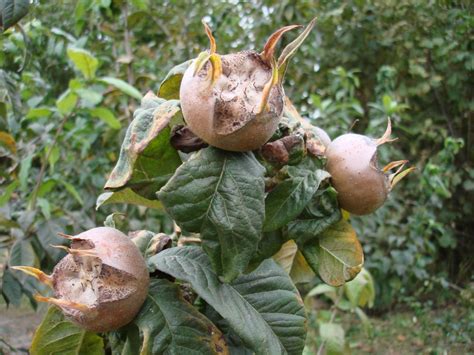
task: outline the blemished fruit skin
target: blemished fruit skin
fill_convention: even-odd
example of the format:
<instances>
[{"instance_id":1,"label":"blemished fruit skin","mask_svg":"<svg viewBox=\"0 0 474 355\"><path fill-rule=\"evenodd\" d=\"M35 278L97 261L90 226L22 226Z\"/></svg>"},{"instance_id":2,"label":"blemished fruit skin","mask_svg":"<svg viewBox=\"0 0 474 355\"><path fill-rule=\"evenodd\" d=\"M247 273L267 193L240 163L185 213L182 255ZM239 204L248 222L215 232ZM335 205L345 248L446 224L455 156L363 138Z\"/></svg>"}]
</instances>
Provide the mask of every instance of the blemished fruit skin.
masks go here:
<instances>
[{"instance_id":1,"label":"blemished fruit skin","mask_svg":"<svg viewBox=\"0 0 474 355\"><path fill-rule=\"evenodd\" d=\"M193 133L210 145L229 151L248 151L257 149L268 141L276 129L283 112L284 91L280 84L274 85L271 89L266 109L259 113L259 109L262 99L262 91L272 76L272 68L262 60L259 54L253 51L238 52L221 56L222 62L222 74L212 85L209 79L210 62L206 63L199 72L194 73L195 68L192 64L186 71L183 77L180 88L180 99L183 116Z\"/></svg>"},{"instance_id":2,"label":"blemished fruit skin","mask_svg":"<svg viewBox=\"0 0 474 355\"><path fill-rule=\"evenodd\" d=\"M85 329L96 332L104 332L117 329L129 323L137 314L146 298L149 284L149 275L145 261L138 249L128 236L115 229L106 227L99 227L87 231L75 236L72 242L71 249L76 250L90 250L97 256L88 256L72 253L63 258L55 267L52 276L55 298L89 306L85 311L65 306L60 306L64 314L70 319Z\"/></svg>"},{"instance_id":3,"label":"blemished fruit skin","mask_svg":"<svg viewBox=\"0 0 474 355\"><path fill-rule=\"evenodd\" d=\"M338 137L328 145L325 154L327 158L327 170L331 175L331 180L332 184L338 193L338 199L340 207L349 212L355 215L363 215L370 214L383 205L390 191L390 185L388 177L377 167L377 144L375 140L362 135L349 133Z\"/></svg>"}]
</instances>

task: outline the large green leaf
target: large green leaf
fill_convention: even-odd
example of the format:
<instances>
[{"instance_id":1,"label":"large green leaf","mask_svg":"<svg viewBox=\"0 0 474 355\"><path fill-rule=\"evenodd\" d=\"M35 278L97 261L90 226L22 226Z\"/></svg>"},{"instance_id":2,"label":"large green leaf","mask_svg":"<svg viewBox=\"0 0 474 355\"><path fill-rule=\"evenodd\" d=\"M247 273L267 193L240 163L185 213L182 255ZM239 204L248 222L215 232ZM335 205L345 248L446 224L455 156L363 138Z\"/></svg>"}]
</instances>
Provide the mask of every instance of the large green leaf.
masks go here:
<instances>
[{"instance_id":1,"label":"large green leaf","mask_svg":"<svg viewBox=\"0 0 474 355\"><path fill-rule=\"evenodd\" d=\"M323 281L332 286L341 286L346 282L352 280L361 270L364 260L363 250L353 228L346 220L342 219L337 223L331 226L321 233L318 238L307 243L303 247L302 252L305 258L314 271L317 272Z\"/></svg>"},{"instance_id":2,"label":"large green leaf","mask_svg":"<svg viewBox=\"0 0 474 355\"><path fill-rule=\"evenodd\" d=\"M147 199L137 194L129 188L126 188L121 190L113 192L105 192L98 196L96 203L96 209L97 209L104 205L111 204L129 204L148 207L149 208L159 209L163 209L162 203L158 200L153 200Z\"/></svg>"},{"instance_id":3,"label":"large green leaf","mask_svg":"<svg viewBox=\"0 0 474 355\"><path fill-rule=\"evenodd\" d=\"M317 238L320 233L333 224L339 221L342 217L337 200L337 192L331 187L324 190L317 191L310 202L306 206L302 214L288 223L288 234L289 238L294 239L300 246L312 239Z\"/></svg>"},{"instance_id":4,"label":"large green leaf","mask_svg":"<svg viewBox=\"0 0 474 355\"><path fill-rule=\"evenodd\" d=\"M224 318L246 345L258 354L301 354L304 346L306 331L305 326L306 320L302 301L295 287L283 269L272 260L266 260L253 272L239 277L229 284L221 282L212 269L209 259L200 247L179 247L166 250L149 259L149 264L154 266L159 270L171 275L176 278L190 283L195 291Z\"/></svg>"},{"instance_id":5,"label":"large green leaf","mask_svg":"<svg viewBox=\"0 0 474 355\"><path fill-rule=\"evenodd\" d=\"M179 99L179 93L181 81L185 71L189 66L193 60L189 60L182 63L172 68L168 73L160 85L159 91L158 92L158 96L167 100L174 99Z\"/></svg>"},{"instance_id":6,"label":"large green leaf","mask_svg":"<svg viewBox=\"0 0 474 355\"><path fill-rule=\"evenodd\" d=\"M29 0L0 0L0 29L5 30L14 25L23 17L27 14L30 2Z\"/></svg>"},{"instance_id":7,"label":"large green leaf","mask_svg":"<svg viewBox=\"0 0 474 355\"><path fill-rule=\"evenodd\" d=\"M97 59L88 51L81 48L68 47L67 52L68 58L73 61L74 65L79 69L86 79L91 79L95 77L95 73L97 69L99 63Z\"/></svg>"},{"instance_id":8,"label":"large green leaf","mask_svg":"<svg viewBox=\"0 0 474 355\"><path fill-rule=\"evenodd\" d=\"M281 183L269 193L265 201L265 209L266 217L264 227L266 232L275 230L285 225L300 214L311 199L323 180L329 178L330 174L319 168L317 160L308 156L305 160L296 166L288 166L288 172L289 178Z\"/></svg>"},{"instance_id":9,"label":"large green leaf","mask_svg":"<svg viewBox=\"0 0 474 355\"><path fill-rule=\"evenodd\" d=\"M256 250L260 239L264 215L264 168L260 165L251 152L245 153L229 152L210 147L196 153L177 170L175 174L158 194L166 209L181 227L187 231L200 233L203 241L203 247L210 257L214 268L226 281L230 281L245 269Z\"/></svg>"},{"instance_id":10,"label":"large green leaf","mask_svg":"<svg viewBox=\"0 0 474 355\"><path fill-rule=\"evenodd\" d=\"M227 345L220 330L208 319L184 299L178 286L167 280L161 279L151 281L148 297L134 321L143 335L143 341L140 354L212 354L227 353Z\"/></svg>"},{"instance_id":11,"label":"large green leaf","mask_svg":"<svg viewBox=\"0 0 474 355\"><path fill-rule=\"evenodd\" d=\"M60 310L53 305L48 311L45 317L35 333L30 350L30 354L35 355L48 355L52 354L71 355L81 354L86 355L90 355L103 354L103 339L97 335L87 331L66 320Z\"/></svg>"},{"instance_id":12,"label":"large green leaf","mask_svg":"<svg viewBox=\"0 0 474 355\"><path fill-rule=\"evenodd\" d=\"M181 163L178 153L169 143L170 131L169 123L172 118L179 113L179 102L175 100L167 101L159 98L150 92L144 97L140 108L135 111L134 118L128 129L121 148L119 159L106 184L104 189L116 190L128 187L141 196L147 199L152 200L157 198L155 194L167 181Z\"/></svg>"}]
</instances>

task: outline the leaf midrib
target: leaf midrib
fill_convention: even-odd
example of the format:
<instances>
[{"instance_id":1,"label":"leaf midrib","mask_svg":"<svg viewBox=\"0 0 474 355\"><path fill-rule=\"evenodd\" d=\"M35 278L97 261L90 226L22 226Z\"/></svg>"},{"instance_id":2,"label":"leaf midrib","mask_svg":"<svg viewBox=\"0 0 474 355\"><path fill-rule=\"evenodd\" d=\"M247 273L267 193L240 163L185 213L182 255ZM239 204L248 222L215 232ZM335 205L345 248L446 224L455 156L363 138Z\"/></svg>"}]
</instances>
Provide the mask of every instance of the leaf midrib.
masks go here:
<instances>
[{"instance_id":1,"label":"leaf midrib","mask_svg":"<svg viewBox=\"0 0 474 355\"><path fill-rule=\"evenodd\" d=\"M227 287L231 290L233 294L235 294L256 313L262 320L265 325L277 340L280 345L280 347L286 351L286 349L278 336L258 310L249 302L245 298L245 297L238 292L231 284L225 284L218 282L219 287ZM188 261L196 267L196 266L205 270L204 274L208 277L208 275L213 275L213 277L217 279L217 277L214 273L212 269L207 266L201 264L192 259L188 259L182 256L176 255L170 255L169 258L174 258L182 266L180 267L184 269L179 259L183 259L185 262ZM201 286L199 282L195 278L197 285ZM212 305L211 301L208 303Z\"/></svg>"}]
</instances>

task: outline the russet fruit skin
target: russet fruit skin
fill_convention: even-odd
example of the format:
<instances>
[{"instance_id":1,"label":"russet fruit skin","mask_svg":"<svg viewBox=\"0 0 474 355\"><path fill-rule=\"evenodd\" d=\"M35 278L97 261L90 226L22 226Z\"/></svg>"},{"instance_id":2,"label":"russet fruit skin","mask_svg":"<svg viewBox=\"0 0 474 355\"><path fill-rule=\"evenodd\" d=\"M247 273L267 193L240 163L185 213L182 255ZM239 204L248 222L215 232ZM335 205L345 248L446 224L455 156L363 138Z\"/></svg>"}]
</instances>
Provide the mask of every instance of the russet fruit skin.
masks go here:
<instances>
[{"instance_id":1,"label":"russet fruit skin","mask_svg":"<svg viewBox=\"0 0 474 355\"><path fill-rule=\"evenodd\" d=\"M272 68L264 62L259 54L253 51L238 52L221 56L222 66L222 73L215 83L210 83L208 72L211 66L208 62L196 74L194 65L189 66L183 77L180 89L181 108L186 122L194 133L210 145L226 150L235 151L248 151L257 149L268 141L276 129L283 112L284 91L281 85L277 84L271 87L267 105L263 111L259 112L265 85L272 79Z\"/></svg>"},{"instance_id":2,"label":"russet fruit skin","mask_svg":"<svg viewBox=\"0 0 474 355\"><path fill-rule=\"evenodd\" d=\"M329 144L325 152L327 159L327 170L331 175L331 181L338 194L338 200L341 208L355 215L363 215L371 213L383 205L391 189L389 178L377 165L377 141L363 135L348 133L337 138Z\"/></svg>"},{"instance_id":3,"label":"russet fruit skin","mask_svg":"<svg viewBox=\"0 0 474 355\"><path fill-rule=\"evenodd\" d=\"M59 246L69 253L54 267L52 275L46 275L40 270L29 267L13 267L36 277L54 290L54 297L34 296L39 301L50 303L60 307L66 317L85 329L95 332L105 332L117 329L132 321L139 311L147 296L149 284L149 275L146 263L139 250L128 236L113 228L105 227L91 229L76 236L61 235L72 241L70 248Z\"/></svg>"}]
</instances>

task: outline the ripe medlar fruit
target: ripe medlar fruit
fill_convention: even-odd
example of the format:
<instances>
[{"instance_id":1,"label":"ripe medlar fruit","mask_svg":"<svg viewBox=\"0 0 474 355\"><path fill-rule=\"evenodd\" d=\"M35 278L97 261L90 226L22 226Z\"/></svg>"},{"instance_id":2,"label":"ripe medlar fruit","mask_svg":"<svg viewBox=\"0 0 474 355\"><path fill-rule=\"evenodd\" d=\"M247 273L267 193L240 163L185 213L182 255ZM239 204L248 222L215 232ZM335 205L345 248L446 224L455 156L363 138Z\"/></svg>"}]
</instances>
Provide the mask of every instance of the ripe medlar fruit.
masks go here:
<instances>
[{"instance_id":1,"label":"ripe medlar fruit","mask_svg":"<svg viewBox=\"0 0 474 355\"><path fill-rule=\"evenodd\" d=\"M96 332L104 332L117 329L129 323L137 314L146 298L149 284L149 276L147 266L140 252L131 239L116 229L105 227L99 227L84 232L76 236L60 235L72 241L70 248L58 246L67 250L68 254L55 266L51 275L46 275L40 270L25 266L12 267L36 277L54 290L54 297L34 296L38 301L50 303L60 307L65 316L85 329Z\"/></svg>"},{"instance_id":2,"label":"ripe medlar fruit","mask_svg":"<svg viewBox=\"0 0 474 355\"><path fill-rule=\"evenodd\" d=\"M331 181L338 194L338 201L341 208L355 215L363 215L370 214L383 205L389 193L396 184L415 168L410 168L402 171L403 167L408 161L404 160L391 162L382 169L378 169L377 154L377 149L380 145L394 140L389 139L391 132L391 124L389 120L386 132L381 139L373 139L364 135L349 133L338 137L328 145L325 153L327 158L327 170L331 175ZM399 167L394 174L387 174L390 170Z\"/></svg>"},{"instance_id":3,"label":"ripe medlar fruit","mask_svg":"<svg viewBox=\"0 0 474 355\"><path fill-rule=\"evenodd\" d=\"M199 55L185 72L180 87L180 97L182 113L186 122L194 133L208 144L225 150L236 151L245 151L254 150L266 143L276 129L283 111L284 101L284 92L281 77L279 77L279 66L273 56L276 44L284 33L300 26L287 26L275 32L268 40L261 54L251 50L219 56L216 52L216 44L209 27L204 24L210 43L210 50Z\"/></svg>"}]
</instances>

